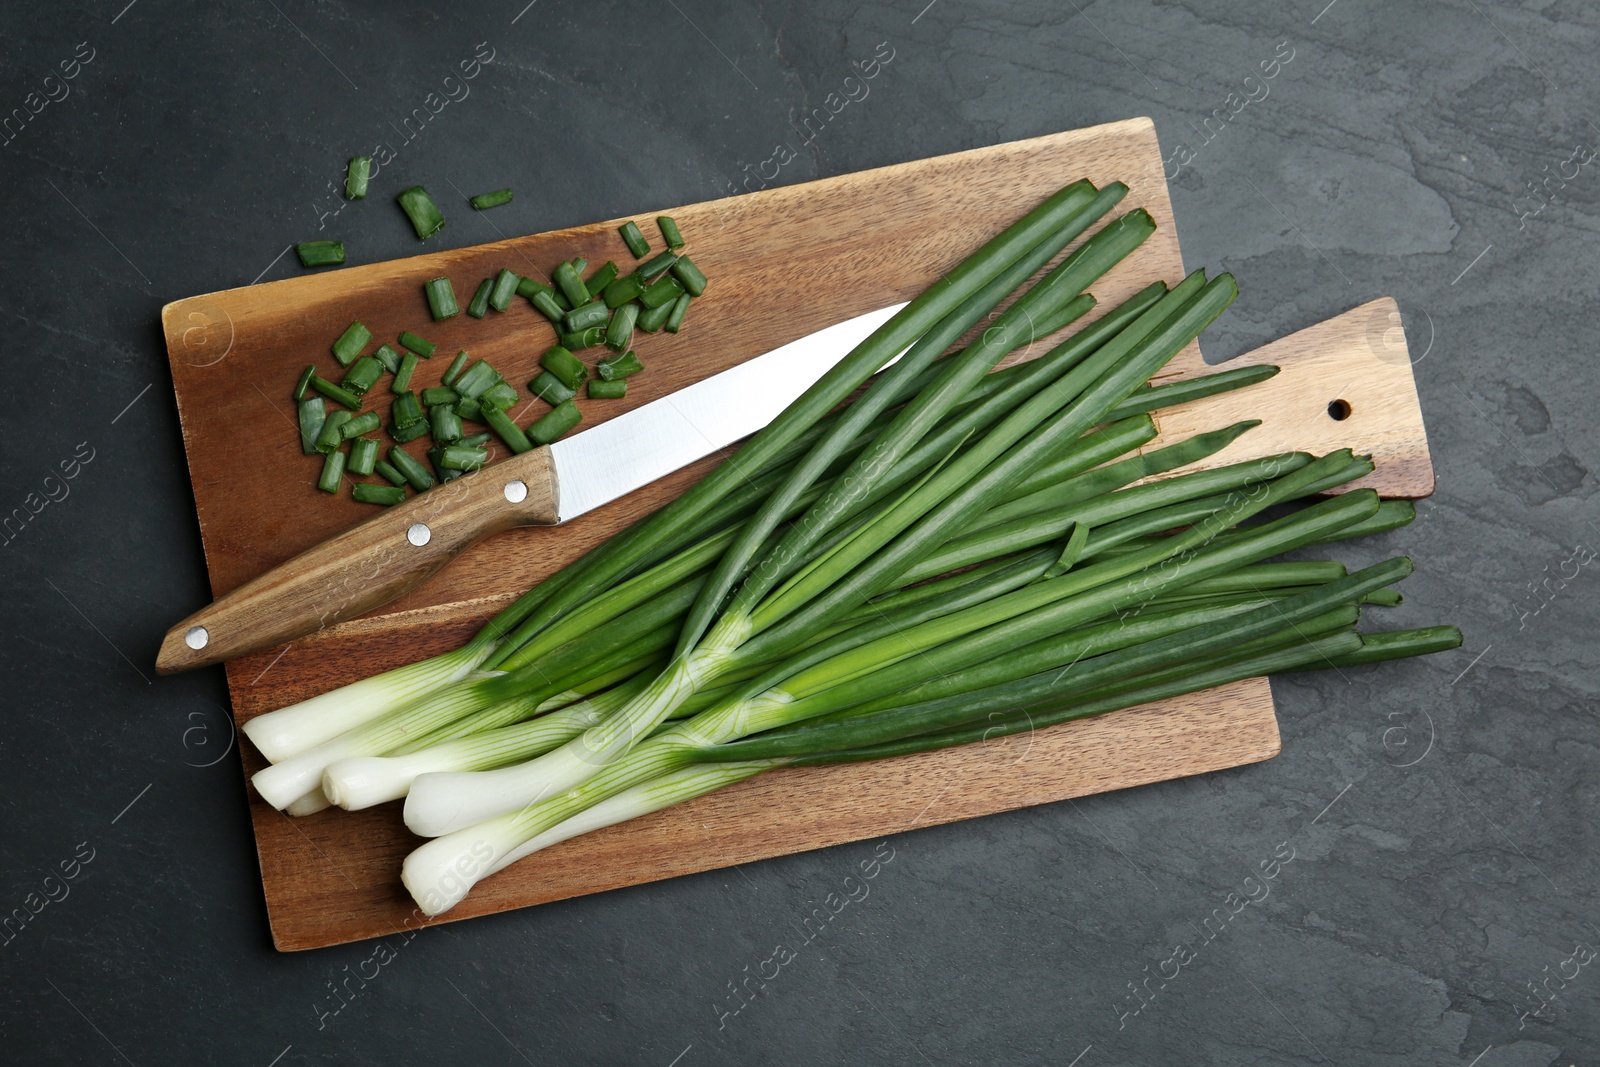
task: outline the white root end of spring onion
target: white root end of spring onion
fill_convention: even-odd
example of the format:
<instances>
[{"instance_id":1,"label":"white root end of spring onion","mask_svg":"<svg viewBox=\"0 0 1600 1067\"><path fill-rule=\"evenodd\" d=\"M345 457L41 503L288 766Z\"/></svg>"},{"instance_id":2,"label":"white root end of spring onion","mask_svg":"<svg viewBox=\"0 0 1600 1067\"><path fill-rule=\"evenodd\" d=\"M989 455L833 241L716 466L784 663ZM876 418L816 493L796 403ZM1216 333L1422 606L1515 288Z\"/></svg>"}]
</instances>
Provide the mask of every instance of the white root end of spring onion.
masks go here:
<instances>
[{"instance_id":1,"label":"white root end of spring onion","mask_svg":"<svg viewBox=\"0 0 1600 1067\"><path fill-rule=\"evenodd\" d=\"M284 708L255 717L240 729L268 760L275 764L318 746L344 732L413 701L425 693L466 676L489 654L490 647L475 648L476 641L455 651L367 678Z\"/></svg>"},{"instance_id":2,"label":"white root end of spring onion","mask_svg":"<svg viewBox=\"0 0 1600 1067\"><path fill-rule=\"evenodd\" d=\"M320 789L324 771L334 761L367 754L363 737L342 735L316 747L258 771L251 780L258 793L276 808L283 810L313 789Z\"/></svg>"},{"instance_id":3,"label":"white root end of spring onion","mask_svg":"<svg viewBox=\"0 0 1600 1067\"><path fill-rule=\"evenodd\" d=\"M516 816L503 816L497 819L427 842L407 856L402 866L402 882L425 914L435 916L447 911L463 899L478 880L488 875L495 860L508 854L522 843L525 835Z\"/></svg>"},{"instance_id":4,"label":"white root end of spring onion","mask_svg":"<svg viewBox=\"0 0 1600 1067\"><path fill-rule=\"evenodd\" d=\"M417 776L431 772L478 771L501 767L527 760L556 748L602 719L608 709L606 701L590 699L518 724L469 735L396 756L360 756L335 762L325 769L321 786L332 802L347 810L358 810L405 797Z\"/></svg>"},{"instance_id":5,"label":"white root end of spring onion","mask_svg":"<svg viewBox=\"0 0 1600 1067\"><path fill-rule=\"evenodd\" d=\"M629 751L696 690L704 678L714 674L726 660L720 655L695 657L671 665L632 700L598 724L554 750L519 765L487 771L419 775L411 785L403 812L407 828L419 836L439 837L556 796L582 784Z\"/></svg>"},{"instance_id":6,"label":"white root end of spring onion","mask_svg":"<svg viewBox=\"0 0 1600 1067\"><path fill-rule=\"evenodd\" d=\"M408 830L422 837L441 837L517 810L564 792L584 782L603 766L571 743L523 764L486 771L423 773L414 778L407 796L403 814Z\"/></svg>"},{"instance_id":7,"label":"white root end of spring onion","mask_svg":"<svg viewBox=\"0 0 1600 1067\"><path fill-rule=\"evenodd\" d=\"M441 770L448 765L424 752L391 757L377 756L360 756L339 760L328 765L323 772L321 790L332 803L346 810L360 810L403 797L416 777L424 772Z\"/></svg>"},{"instance_id":8,"label":"white root end of spring onion","mask_svg":"<svg viewBox=\"0 0 1600 1067\"><path fill-rule=\"evenodd\" d=\"M289 815L298 817L311 815L326 809L333 805L322 789L318 787L305 794L282 809Z\"/></svg>"},{"instance_id":9,"label":"white root end of spring onion","mask_svg":"<svg viewBox=\"0 0 1600 1067\"><path fill-rule=\"evenodd\" d=\"M521 820L507 815L430 841L409 854L402 867L402 881L422 911L431 917L444 913L462 900L476 882L537 851L579 835L657 811L752 776L777 765L771 760L684 767L620 792L531 837L517 827Z\"/></svg>"},{"instance_id":10,"label":"white root end of spring onion","mask_svg":"<svg viewBox=\"0 0 1600 1067\"><path fill-rule=\"evenodd\" d=\"M464 683L447 685L424 695L388 715L345 732L317 746L263 769L252 777L252 782L264 799L281 809L314 787L320 787L326 769L335 762L358 756L377 756L395 752L398 748L479 710L479 698L469 678Z\"/></svg>"}]
</instances>

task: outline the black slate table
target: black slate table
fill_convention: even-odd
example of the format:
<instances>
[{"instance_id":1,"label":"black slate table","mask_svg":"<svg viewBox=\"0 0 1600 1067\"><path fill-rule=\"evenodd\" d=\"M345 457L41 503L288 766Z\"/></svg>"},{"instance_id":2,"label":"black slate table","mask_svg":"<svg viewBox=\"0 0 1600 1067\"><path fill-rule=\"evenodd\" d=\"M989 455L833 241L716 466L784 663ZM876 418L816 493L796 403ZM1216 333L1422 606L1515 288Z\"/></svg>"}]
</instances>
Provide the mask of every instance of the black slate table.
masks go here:
<instances>
[{"instance_id":1,"label":"black slate table","mask_svg":"<svg viewBox=\"0 0 1600 1067\"><path fill-rule=\"evenodd\" d=\"M27 911L0 935L0 1059L17 1063L636 1063L645 1065L879 1063L1547 1065L1590 1062L1600 1045L1595 876L1600 515L1594 327L1600 14L1576 4L1156 3L924 0L903 4L518 1L454 5L114 0L0 11L0 180L8 226L0 270L8 389L0 481L4 713L0 724L0 915ZM1234 354L1387 293L1402 307L1440 482L1412 528L1341 549L1352 564L1407 550L1419 561L1399 622L1458 621L1468 636L1460 652L1376 669L1277 680L1285 752L1271 763L602 895L389 940L288 956L271 950L219 671L155 680L150 667L163 628L205 599L204 572L156 315L167 300L295 273L289 242L339 234L358 263L409 255L418 247L395 210L338 198L345 157L386 154L376 188L422 180L446 195L515 185L517 201L486 216L457 211L442 240L461 245L1133 116L1156 119L1189 265L1233 270L1244 295L1212 332L1211 354ZM872 855L884 860L869 892L820 928L811 910Z\"/></svg>"}]
</instances>

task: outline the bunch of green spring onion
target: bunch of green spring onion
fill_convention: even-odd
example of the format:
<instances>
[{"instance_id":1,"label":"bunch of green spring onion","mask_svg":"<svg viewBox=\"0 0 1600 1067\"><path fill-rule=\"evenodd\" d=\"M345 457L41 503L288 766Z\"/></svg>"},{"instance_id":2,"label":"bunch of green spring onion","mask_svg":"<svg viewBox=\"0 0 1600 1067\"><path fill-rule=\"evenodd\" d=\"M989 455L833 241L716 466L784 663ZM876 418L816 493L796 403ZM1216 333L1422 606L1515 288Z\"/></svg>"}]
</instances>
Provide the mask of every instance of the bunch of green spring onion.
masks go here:
<instances>
[{"instance_id":1,"label":"bunch of green spring onion","mask_svg":"<svg viewBox=\"0 0 1600 1067\"><path fill-rule=\"evenodd\" d=\"M1057 192L906 306L734 455L681 497L520 597L462 648L253 719L243 729L272 763L252 779L264 799L293 814L404 799L407 827L430 840L406 858L401 877L425 913L438 914L458 903L476 881L545 846L780 767L874 759L991 739L1272 672L1356 664L1456 647L1454 627L1357 634L1361 605L1399 602L1392 585L1411 571L1403 557L1351 574L1335 561L1271 562L1293 548L1404 526L1414 510L1363 489L1319 497L1372 471L1368 457L1287 453L1174 476L1250 431L1249 421L1141 452L1157 436L1150 410L1262 381L1275 368L1248 368L1160 386L1148 381L1230 304L1238 291L1228 274L1153 285L1076 331L1041 357L995 371L1006 355L1083 317L1095 303L1085 290L1154 232L1151 216L1137 209L1110 221L1030 285L1029 280L1111 211L1127 188L1078 182ZM948 350L986 318L991 325L964 348Z\"/></svg>"}]
</instances>

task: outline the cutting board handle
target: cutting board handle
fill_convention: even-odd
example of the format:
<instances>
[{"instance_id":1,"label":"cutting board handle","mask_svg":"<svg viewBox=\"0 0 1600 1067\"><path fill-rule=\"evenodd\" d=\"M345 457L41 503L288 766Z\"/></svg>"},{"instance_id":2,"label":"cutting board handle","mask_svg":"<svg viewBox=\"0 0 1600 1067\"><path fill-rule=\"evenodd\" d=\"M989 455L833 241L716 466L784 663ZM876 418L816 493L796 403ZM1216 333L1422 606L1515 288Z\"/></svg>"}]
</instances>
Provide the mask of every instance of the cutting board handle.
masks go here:
<instances>
[{"instance_id":1,"label":"cutting board handle","mask_svg":"<svg viewBox=\"0 0 1600 1067\"><path fill-rule=\"evenodd\" d=\"M1176 377L1263 364L1281 368L1275 377L1240 390L1158 410L1153 415L1161 435L1147 449L1248 419L1262 422L1220 452L1172 475L1296 450L1321 455L1344 447L1373 456L1374 472L1339 489L1372 488L1385 497L1420 499L1434 492L1434 472L1409 352L1396 301L1387 297L1368 302L1216 366L1204 367L1197 358L1177 368Z\"/></svg>"},{"instance_id":2,"label":"cutting board handle","mask_svg":"<svg viewBox=\"0 0 1600 1067\"><path fill-rule=\"evenodd\" d=\"M165 636L155 665L158 673L172 673L215 663L286 642L389 602L421 583L477 540L516 526L557 523L558 485L548 448L542 447L422 493L305 552L236 589L174 626Z\"/></svg>"}]
</instances>

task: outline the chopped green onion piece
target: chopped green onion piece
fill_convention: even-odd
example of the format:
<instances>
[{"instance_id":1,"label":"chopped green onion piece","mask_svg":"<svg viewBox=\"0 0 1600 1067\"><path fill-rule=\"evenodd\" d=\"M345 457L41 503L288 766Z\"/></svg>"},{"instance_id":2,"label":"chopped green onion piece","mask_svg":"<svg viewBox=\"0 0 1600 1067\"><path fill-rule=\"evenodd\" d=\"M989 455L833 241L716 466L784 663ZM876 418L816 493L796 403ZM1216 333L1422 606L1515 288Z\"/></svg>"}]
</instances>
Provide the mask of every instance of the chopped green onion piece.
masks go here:
<instances>
[{"instance_id":1,"label":"chopped green onion piece","mask_svg":"<svg viewBox=\"0 0 1600 1067\"><path fill-rule=\"evenodd\" d=\"M332 383L314 374L310 381L311 388L349 409L353 411L359 409L362 405L361 398L338 385Z\"/></svg>"},{"instance_id":2,"label":"chopped green onion piece","mask_svg":"<svg viewBox=\"0 0 1600 1067\"><path fill-rule=\"evenodd\" d=\"M588 260L584 257L579 256L570 261L574 272L581 278L583 271L587 268Z\"/></svg>"},{"instance_id":3,"label":"chopped green onion piece","mask_svg":"<svg viewBox=\"0 0 1600 1067\"><path fill-rule=\"evenodd\" d=\"M340 429L341 438L347 440L363 434L372 432L382 427L381 418L376 411L369 411L353 417L343 423Z\"/></svg>"},{"instance_id":4,"label":"chopped green onion piece","mask_svg":"<svg viewBox=\"0 0 1600 1067\"><path fill-rule=\"evenodd\" d=\"M561 345L555 345L546 350L539 359L542 367L570 389L576 390L586 379L588 375L587 368L584 363L576 358L569 349Z\"/></svg>"},{"instance_id":5,"label":"chopped green onion piece","mask_svg":"<svg viewBox=\"0 0 1600 1067\"><path fill-rule=\"evenodd\" d=\"M616 263L609 260L585 280L585 286L591 299L598 298L605 288L618 276L619 270Z\"/></svg>"},{"instance_id":6,"label":"chopped green onion piece","mask_svg":"<svg viewBox=\"0 0 1600 1067\"><path fill-rule=\"evenodd\" d=\"M419 492L425 491L435 483L435 479L426 467L399 446L393 446L388 453L388 460L410 485L415 490Z\"/></svg>"},{"instance_id":7,"label":"chopped green onion piece","mask_svg":"<svg viewBox=\"0 0 1600 1067\"><path fill-rule=\"evenodd\" d=\"M573 351L585 349L602 343L605 335L605 326L594 326L584 330L559 333L559 340L561 345Z\"/></svg>"},{"instance_id":8,"label":"chopped green onion piece","mask_svg":"<svg viewBox=\"0 0 1600 1067\"><path fill-rule=\"evenodd\" d=\"M672 306L672 310L665 323L664 327L667 332L676 334L679 330L684 319L692 299L688 294L683 294Z\"/></svg>"},{"instance_id":9,"label":"chopped green onion piece","mask_svg":"<svg viewBox=\"0 0 1600 1067\"><path fill-rule=\"evenodd\" d=\"M465 367L469 356L465 350L461 350L446 370L442 379L445 386L450 386Z\"/></svg>"},{"instance_id":10,"label":"chopped green onion piece","mask_svg":"<svg viewBox=\"0 0 1600 1067\"><path fill-rule=\"evenodd\" d=\"M490 295L494 284L493 279L486 278L481 281L469 303L466 312L471 317L482 319L488 311Z\"/></svg>"},{"instance_id":11,"label":"chopped green onion piece","mask_svg":"<svg viewBox=\"0 0 1600 1067\"><path fill-rule=\"evenodd\" d=\"M636 272L616 279L605 287L602 297L607 307L614 308L635 299L643 292L644 283Z\"/></svg>"},{"instance_id":12,"label":"chopped green onion piece","mask_svg":"<svg viewBox=\"0 0 1600 1067\"><path fill-rule=\"evenodd\" d=\"M565 314L562 325L564 332L578 332L607 322L612 312L603 301L594 300L573 309Z\"/></svg>"},{"instance_id":13,"label":"chopped green onion piece","mask_svg":"<svg viewBox=\"0 0 1600 1067\"><path fill-rule=\"evenodd\" d=\"M345 260L345 250L342 242L330 240L304 242L296 244L296 253L303 266L309 267L344 264Z\"/></svg>"},{"instance_id":14,"label":"chopped green onion piece","mask_svg":"<svg viewBox=\"0 0 1600 1067\"><path fill-rule=\"evenodd\" d=\"M568 261L557 266L553 274L556 287L575 308L589 301L588 291L572 262Z\"/></svg>"},{"instance_id":15,"label":"chopped green onion piece","mask_svg":"<svg viewBox=\"0 0 1600 1067\"><path fill-rule=\"evenodd\" d=\"M640 309L638 304L630 302L618 307L613 314L606 331L605 344L613 350L618 352L627 350Z\"/></svg>"},{"instance_id":16,"label":"chopped green onion piece","mask_svg":"<svg viewBox=\"0 0 1600 1067\"><path fill-rule=\"evenodd\" d=\"M694 297L699 297L703 293L708 280L688 256L681 256L672 267L672 273L682 285L685 292Z\"/></svg>"},{"instance_id":17,"label":"chopped green onion piece","mask_svg":"<svg viewBox=\"0 0 1600 1067\"><path fill-rule=\"evenodd\" d=\"M386 371L393 375L398 371L400 359L400 353L386 343L382 343L372 354L383 366Z\"/></svg>"},{"instance_id":18,"label":"chopped green onion piece","mask_svg":"<svg viewBox=\"0 0 1600 1067\"><path fill-rule=\"evenodd\" d=\"M658 216L657 221L658 227L669 248L675 251L682 247L685 243L680 231L674 219L669 216Z\"/></svg>"},{"instance_id":19,"label":"chopped green onion piece","mask_svg":"<svg viewBox=\"0 0 1600 1067\"><path fill-rule=\"evenodd\" d=\"M302 452L309 455L318 451L317 442L326 418L325 400L320 396L309 396L301 399L298 404L298 421Z\"/></svg>"},{"instance_id":20,"label":"chopped green onion piece","mask_svg":"<svg viewBox=\"0 0 1600 1067\"><path fill-rule=\"evenodd\" d=\"M379 442L374 438L359 436L352 439L346 470L353 475L372 475L379 451Z\"/></svg>"},{"instance_id":21,"label":"chopped green onion piece","mask_svg":"<svg viewBox=\"0 0 1600 1067\"><path fill-rule=\"evenodd\" d=\"M529 384L530 391L537 397L554 406L571 399L576 395L576 391L547 370L537 375Z\"/></svg>"},{"instance_id":22,"label":"chopped green onion piece","mask_svg":"<svg viewBox=\"0 0 1600 1067\"><path fill-rule=\"evenodd\" d=\"M492 409L504 410L517 403L520 397L517 388L502 380L494 383L480 395L478 399L482 410L486 413Z\"/></svg>"},{"instance_id":23,"label":"chopped green onion piece","mask_svg":"<svg viewBox=\"0 0 1600 1067\"><path fill-rule=\"evenodd\" d=\"M453 404L459 400L460 396L454 389L447 386L426 387L420 394L421 404L431 407L442 404Z\"/></svg>"},{"instance_id":24,"label":"chopped green onion piece","mask_svg":"<svg viewBox=\"0 0 1600 1067\"><path fill-rule=\"evenodd\" d=\"M342 388L357 396L364 396L381 377L385 369L383 364L376 356L368 355L360 358L352 365L340 383Z\"/></svg>"},{"instance_id":25,"label":"chopped green onion piece","mask_svg":"<svg viewBox=\"0 0 1600 1067\"><path fill-rule=\"evenodd\" d=\"M374 472L395 486L404 487L408 484L405 478L398 469L386 460L378 460L374 465Z\"/></svg>"},{"instance_id":26,"label":"chopped green onion piece","mask_svg":"<svg viewBox=\"0 0 1600 1067\"><path fill-rule=\"evenodd\" d=\"M308 364L301 374L294 389L293 399L298 402L304 399L311 380L316 371L315 364Z\"/></svg>"},{"instance_id":27,"label":"chopped green onion piece","mask_svg":"<svg viewBox=\"0 0 1600 1067\"><path fill-rule=\"evenodd\" d=\"M567 400L554 408L528 427L527 435L532 442L539 445L549 444L560 437L581 421L581 413L573 400Z\"/></svg>"},{"instance_id":28,"label":"chopped green onion piece","mask_svg":"<svg viewBox=\"0 0 1600 1067\"><path fill-rule=\"evenodd\" d=\"M675 253L669 250L660 253L646 262L639 268L639 272L646 281L652 281L660 275L666 272L671 268L678 258Z\"/></svg>"},{"instance_id":29,"label":"chopped green onion piece","mask_svg":"<svg viewBox=\"0 0 1600 1067\"><path fill-rule=\"evenodd\" d=\"M330 451L325 456L322 471L316 484L319 490L329 493L337 493L343 476L346 464L346 455L341 451Z\"/></svg>"},{"instance_id":30,"label":"chopped green onion piece","mask_svg":"<svg viewBox=\"0 0 1600 1067\"><path fill-rule=\"evenodd\" d=\"M448 469L467 471L480 469L487 462L487 449L456 444L450 444L441 450L438 465Z\"/></svg>"},{"instance_id":31,"label":"chopped green onion piece","mask_svg":"<svg viewBox=\"0 0 1600 1067\"><path fill-rule=\"evenodd\" d=\"M464 433L460 416L453 405L439 405L429 408L430 434L435 442L446 443L458 441Z\"/></svg>"},{"instance_id":32,"label":"chopped green onion piece","mask_svg":"<svg viewBox=\"0 0 1600 1067\"><path fill-rule=\"evenodd\" d=\"M391 391L398 393L407 391L415 371L420 362L420 358L416 353L407 351L401 358L391 383Z\"/></svg>"},{"instance_id":33,"label":"chopped green onion piece","mask_svg":"<svg viewBox=\"0 0 1600 1067\"><path fill-rule=\"evenodd\" d=\"M529 299L535 308L554 324L559 324L565 313L562 303L558 299L558 295L551 291L546 290L534 293Z\"/></svg>"},{"instance_id":34,"label":"chopped green onion piece","mask_svg":"<svg viewBox=\"0 0 1600 1067\"><path fill-rule=\"evenodd\" d=\"M654 308L650 308L641 312L636 324L637 328L653 334L661 330L675 305L675 302L669 302Z\"/></svg>"},{"instance_id":35,"label":"chopped green onion piece","mask_svg":"<svg viewBox=\"0 0 1600 1067\"><path fill-rule=\"evenodd\" d=\"M485 421L515 455L531 450L532 445L526 435L504 411L498 408L490 408L485 410Z\"/></svg>"},{"instance_id":36,"label":"chopped green onion piece","mask_svg":"<svg viewBox=\"0 0 1600 1067\"><path fill-rule=\"evenodd\" d=\"M397 427L405 428L424 421L425 417L416 393L407 391L397 395L391 406L391 421ZM429 391L425 390L422 396L425 402Z\"/></svg>"},{"instance_id":37,"label":"chopped green onion piece","mask_svg":"<svg viewBox=\"0 0 1600 1067\"><path fill-rule=\"evenodd\" d=\"M355 483L352 489L352 496L357 502L390 506L402 503L406 498L405 489L390 485L381 485L370 483Z\"/></svg>"},{"instance_id":38,"label":"chopped green onion piece","mask_svg":"<svg viewBox=\"0 0 1600 1067\"><path fill-rule=\"evenodd\" d=\"M516 289L517 294L531 300L536 293L551 293L555 291L532 277L519 277Z\"/></svg>"},{"instance_id":39,"label":"chopped green onion piece","mask_svg":"<svg viewBox=\"0 0 1600 1067\"><path fill-rule=\"evenodd\" d=\"M347 411L335 411L327 414L316 441L316 450L325 454L337 451L343 440L342 428L354 417Z\"/></svg>"},{"instance_id":40,"label":"chopped green onion piece","mask_svg":"<svg viewBox=\"0 0 1600 1067\"><path fill-rule=\"evenodd\" d=\"M600 360L596 368L600 378L607 381L624 379L642 370L643 366L632 349Z\"/></svg>"},{"instance_id":41,"label":"chopped green onion piece","mask_svg":"<svg viewBox=\"0 0 1600 1067\"><path fill-rule=\"evenodd\" d=\"M480 359L452 382L452 387L464 399L476 399L496 381L503 380L493 367Z\"/></svg>"},{"instance_id":42,"label":"chopped green onion piece","mask_svg":"<svg viewBox=\"0 0 1600 1067\"><path fill-rule=\"evenodd\" d=\"M638 299L640 304L646 309L658 307L670 303L683 293L683 287L669 274L663 276L645 289Z\"/></svg>"},{"instance_id":43,"label":"chopped green onion piece","mask_svg":"<svg viewBox=\"0 0 1600 1067\"><path fill-rule=\"evenodd\" d=\"M455 405L455 409L462 418L481 421L482 414L480 401L476 398L468 398L464 397Z\"/></svg>"},{"instance_id":44,"label":"chopped green onion piece","mask_svg":"<svg viewBox=\"0 0 1600 1067\"><path fill-rule=\"evenodd\" d=\"M419 185L405 190L398 195L397 200L410 220L419 239L425 239L434 235L443 227L445 220L439 209L425 188Z\"/></svg>"},{"instance_id":45,"label":"chopped green onion piece","mask_svg":"<svg viewBox=\"0 0 1600 1067\"><path fill-rule=\"evenodd\" d=\"M424 286L425 294L433 321L439 321L458 315L460 310L456 300L452 284L448 276L428 280Z\"/></svg>"},{"instance_id":46,"label":"chopped green onion piece","mask_svg":"<svg viewBox=\"0 0 1600 1067\"><path fill-rule=\"evenodd\" d=\"M446 467L442 464L444 445L436 445L428 450L428 457L434 473L441 483L446 483L466 473L462 469Z\"/></svg>"},{"instance_id":47,"label":"chopped green onion piece","mask_svg":"<svg viewBox=\"0 0 1600 1067\"><path fill-rule=\"evenodd\" d=\"M350 157L347 167L345 194L351 200L364 198L367 194L371 169L371 157L363 156Z\"/></svg>"},{"instance_id":48,"label":"chopped green onion piece","mask_svg":"<svg viewBox=\"0 0 1600 1067\"><path fill-rule=\"evenodd\" d=\"M587 394L590 398L605 399L620 399L626 395L627 383L626 379L606 380L593 379L587 383Z\"/></svg>"},{"instance_id":49,"label":"chopped green onion piece","mask_svg":"<svg viewBox=\"0 0 1600 1067\"><path fill-rule=\"evenodd\" d=\"M520 276L507 268L502 268L495 277L489 298L489 305L497 311L502 312L507 310L512 299L516 294L521 280Z\"/></svg>"},{"instance_id":50,"label":"chopped green onion piece","mask_svg":"<svg viewBox=\"0 0 1600 1067\"><path fill-rule=\"evenodd\" d=\"M486 432L481 432L463 437L459 443L468 446L480 446L485 445L493 438L493 434Z\"/></svg>"},{"instance_id":51,"label":"chopped green onion piece","mask_svg":"<svg viewBox=\"0 0 1600 1067\"><path fill-rule=\"evenodd\" d=\"M513 197L513 190L508 188L472 196L469 202L474 209L481 210L503 205L512 201Z\"/></svg>"},{"instance_id":52,"label":"chopped green onion piece","mask_svg":"<svg viewBox=\"0 0 1600 1067\"><path fill-rule=\"evenodd\" d=\"M409 331L402 331L399 337L399 344L424 358L431 358L437 347L433 342L428 341Z\"/></svg>"},{"instance_id":53,"label":"chopped green onion piece","mask_svg":"<svg viewBox=\"0 0 1600 1067\"><path fill-rule=\"evenodd\" d=\"M649 251L650 247L648 242L635 222L629 221L619 227L619 233L632 254L636 259L643 258Z\"/></svg>"},{"instance_id":54,"label":"chopped green onion piece","mask_svg":"<svg viewBox=\"0 0 1600 1067\"><path fill-rule=\"evenodd\" d=\"M332 345L331 350L342 366L347 366L354 361L371 338L371 333L361 322L356 321L351 323Z\"/></svg>"},{"instance_id":55,"label":"chopped green onion piece","mask_svg":"<svg viewBox=\"0 0 1600 1067\"><path fill-rule=\"evenodd\" d=\"M403 426L391 426L390 431L391 437L397 442L403 444L421 437L425 436L429 433L430 427L429 421L425 418L417 422Z\"/></svg>"}]
</instances>

